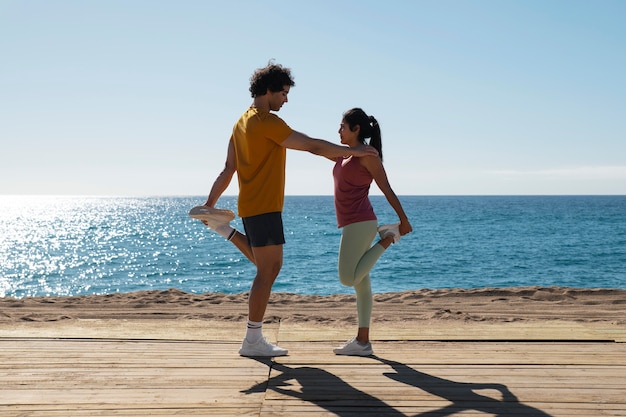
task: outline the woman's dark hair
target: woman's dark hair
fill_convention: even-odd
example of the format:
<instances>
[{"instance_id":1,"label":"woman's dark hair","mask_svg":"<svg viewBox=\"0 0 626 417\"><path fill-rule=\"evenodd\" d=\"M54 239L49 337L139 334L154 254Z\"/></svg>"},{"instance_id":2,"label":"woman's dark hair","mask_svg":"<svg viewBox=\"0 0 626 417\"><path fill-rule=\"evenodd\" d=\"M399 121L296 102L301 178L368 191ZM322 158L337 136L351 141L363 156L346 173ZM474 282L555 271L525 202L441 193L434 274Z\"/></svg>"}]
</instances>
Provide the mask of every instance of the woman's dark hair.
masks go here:
<instances>
[{"instance_id":1,"label":"woman's dark hair","mask_svg":"<svg viewBox=\"0 0 626 417\"><path fill-rule=\"evenodd\" d=\"M250 86L249 90L253 98L265 95L268 89L272 92L278 92L283 90L284 86L294 86L295 84L291 75L290 69L274 63L271 60L266 67L257 69L250 78Z\"/></svg>"},{"instance_id":2,"label":"woman's dark hair","mask_svg":"<svg viewBox=\"0 0 626 417\"><path fill-rule=\"evenodd\" d=\"M381 159L383 158L381 137L381 133L379 125L377 121L373 116L368 116L361 108L354 108L347 111L343 115L343 119L348 125L351 131L355 131L357 124L360 128L358 139L361 144L366 144L365 138L370 138L369 145L375 148L378 152Z\"/></svg>"}]
</instances>

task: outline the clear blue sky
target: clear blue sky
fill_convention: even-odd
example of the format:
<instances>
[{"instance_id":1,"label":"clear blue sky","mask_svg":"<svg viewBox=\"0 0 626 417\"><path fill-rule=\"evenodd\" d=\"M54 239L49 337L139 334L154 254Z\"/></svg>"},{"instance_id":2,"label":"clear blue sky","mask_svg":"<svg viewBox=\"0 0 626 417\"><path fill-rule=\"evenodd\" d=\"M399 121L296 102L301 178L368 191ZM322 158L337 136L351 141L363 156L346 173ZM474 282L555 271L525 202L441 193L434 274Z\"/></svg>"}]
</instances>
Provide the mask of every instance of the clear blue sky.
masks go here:
<instances>
[{"instance_id":1,"label":"clear blue sky","mask_svg":"<svg viewBox=\"0 0 626 417\"><path fill-rule=\"evenodd\" d=\"M248 90L250 74L272 59L292 69L296 84L279 115L296 130L335 142L342 112L356 106L377 117L382 127L386 169L392 186L398 195L568 194L626 194L626 0L365 1L361 0L274 1L42 0L0 0L0 194L179 195L206 195L223 165L228 139L234 122L251 102ZM296 151L288 151L287 194L332 194L331 163L322 158ZM226 194L237 193L235 179Z\"/></svg>"}]
</instances>

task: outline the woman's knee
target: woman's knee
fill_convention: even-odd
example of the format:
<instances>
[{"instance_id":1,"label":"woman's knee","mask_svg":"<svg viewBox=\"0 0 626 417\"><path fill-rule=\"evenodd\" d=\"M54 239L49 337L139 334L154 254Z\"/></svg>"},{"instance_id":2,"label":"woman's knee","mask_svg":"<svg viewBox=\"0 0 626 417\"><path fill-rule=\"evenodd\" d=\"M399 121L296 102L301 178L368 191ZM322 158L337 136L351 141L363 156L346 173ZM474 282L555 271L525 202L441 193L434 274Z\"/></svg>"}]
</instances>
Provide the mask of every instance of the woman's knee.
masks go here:
<instances>
[{"instance_id":1,"label":"woman's knee","mask_svg":"<svg viewBox=\"0 0 626 417\"><path fill-rule=\"evenodd\" d=\"M354 286L355 278L355 277L354 273L352 273L342 272L340 269L339 274L339 279L342 285L351 287Z\"/></svg>"}]
</instances>

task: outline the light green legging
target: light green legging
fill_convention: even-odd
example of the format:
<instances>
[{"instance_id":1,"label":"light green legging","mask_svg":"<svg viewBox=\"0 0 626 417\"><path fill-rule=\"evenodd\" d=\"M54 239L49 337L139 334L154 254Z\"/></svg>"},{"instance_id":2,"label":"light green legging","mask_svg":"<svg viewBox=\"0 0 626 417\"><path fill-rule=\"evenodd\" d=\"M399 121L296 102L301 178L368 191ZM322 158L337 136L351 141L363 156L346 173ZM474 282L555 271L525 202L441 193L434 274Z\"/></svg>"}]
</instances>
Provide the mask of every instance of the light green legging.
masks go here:
<instances>
[{"instance_id":1,"label":"light green legging","mask_svg":"<svg viewBox=\"0 0 626 417\"><path fill-rule=\"evenodd\" d=\"M377 233L377 220L370 220L351 224L343 227L340 245L338 267L340 282L346 286L353 286L356 293L356 298L359 327L370 327L372 307L373 302L369 272L386 249L378 244L370 246Z\"/></svg>"}]
</instances>

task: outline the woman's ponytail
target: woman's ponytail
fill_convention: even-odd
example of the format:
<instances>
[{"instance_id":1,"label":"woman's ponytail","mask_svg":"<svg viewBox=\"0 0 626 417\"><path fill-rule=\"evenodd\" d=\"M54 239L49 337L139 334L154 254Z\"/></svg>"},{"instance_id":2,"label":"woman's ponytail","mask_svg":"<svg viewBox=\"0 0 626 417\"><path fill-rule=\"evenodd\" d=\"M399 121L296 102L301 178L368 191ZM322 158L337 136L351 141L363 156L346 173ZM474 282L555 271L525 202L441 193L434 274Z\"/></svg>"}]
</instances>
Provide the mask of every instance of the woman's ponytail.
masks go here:
<instances>
[{"instance_id":1,"label":"woman's ponytail","mask_svg":"<svg viewBox=\"0 0 626 417\"><path fill-rule=\"evenodd\" d=\"M377 150L382 161L383 157L382 148L381 134L380 127L377 121L373 116L369 116L369 120L371 123L371 138L369 144Z\"/></svg>"}]
</instances>

